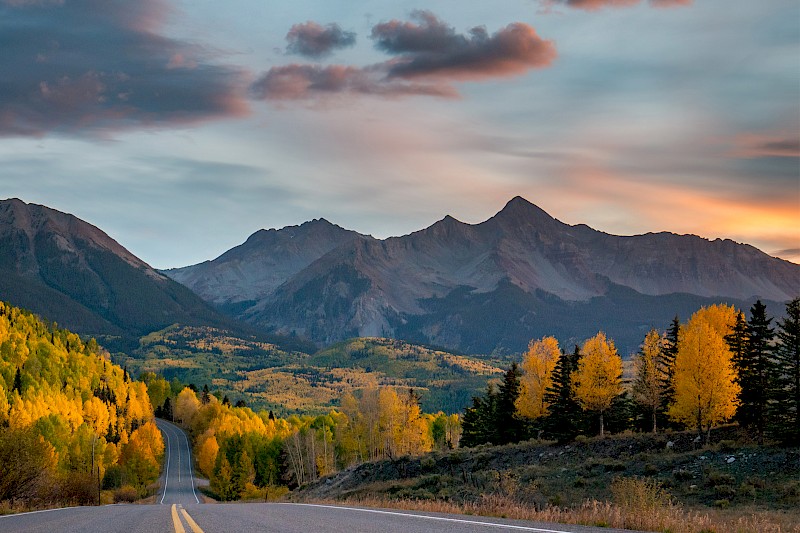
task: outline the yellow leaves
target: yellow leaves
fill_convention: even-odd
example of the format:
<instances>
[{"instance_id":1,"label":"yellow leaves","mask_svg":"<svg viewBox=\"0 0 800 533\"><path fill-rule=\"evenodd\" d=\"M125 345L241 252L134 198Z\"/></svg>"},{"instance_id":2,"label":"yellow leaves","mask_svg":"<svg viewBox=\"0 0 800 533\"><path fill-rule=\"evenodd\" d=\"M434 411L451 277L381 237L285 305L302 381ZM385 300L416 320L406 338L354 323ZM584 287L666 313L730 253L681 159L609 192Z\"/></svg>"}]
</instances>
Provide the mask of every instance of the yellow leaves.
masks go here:
<instances>
[{"instance_id":1,"label":"yellow leaves","mask_svg":"<svg viewBox=\"0 0 800 533\"><path fill-rule=\"evenodd\" d=\"M596 336L586 341L582 347L581 351L583 355L573 376L573 385L576 396L585 409L595 411L603 411L609 408L612 402L622 391L621 379L622 375L622 361L616 350L613 341L606 339L605 333L599 332Z\"/></svg>"},{"instance_id":2,"label":"yellow leaves","mask_svg":"<svg viewBox=\"0 0 800 533\"><path fill-rule=\"evenodd\" d=\"M736 410L739 387L734 381L735 373L731 359L732 355L724 338L735 321L736 312L732 306L716 305L700 310L694 314L680 333L674 372L675 402L669 409L670 418L696 428L700 431L731 418Z\"/></svg>"},{"instance_id":3,"label":"yellow leaves","mask_svg":"<svg viewBox=\"0 0 800 533\"><path fill-rule=\"evenodd\" d=\"M110 421L110 415L105 403L95 396L86 401L83 406L83 413L84 419L93 429L96 435L105 435Z\"/></svg>"},{"instance_id":4,"label":"yellow leaves","mask_svg":"<svg viewBox=\"0 0 800 533\"><path fill-rule=\"evenodd\" d=\"M219 452L219 446L215 436L212 434L203 437L196 449L198 449L196 453L198 465L201 471L208 477L212 475L218 452Z\"/></svg>"},{"instance_id":5,"label":"yellow leaves","mask_svg":"<svg viewBox=\"0 0 800 533\"><path fill-rule=\"evenodd\" d=\"M651 329L646 335L640 352L633 357L634 368L636 379L633 389L633 398L639 403L652 409L657 408L661 402L662 385L659 364L662 354L664 339L657 330Z\"/></svg>"},{"instance_id":6,"label":"yellow leaves","mask_svg":"<svg viewBox=\"0 0 800 533\"><path fill-rule=\"evenodd\" d=\"M4 426L7 423L8 419L9 405L4 387L0 383L0 427Z\"/></svg>"},{"instance_id":7,"label":"yellow leaves","mask_svg":"<svg viewBox=\"0 0 800 533\"><path fill-rule=\"evenodd\" d=\"M185 387L178 395L175 404L174 413L175 419L185 424L190 425L201 404L194 391L188 387Z\"/></svg>"},{"instance_id":8,"label":"yellow leaves","mask_svg":"<svg viewBox=\"0 0 800 533\"><path fill-rule=\"evenodd\" d=\"M123 448L122 461L136 478L139 483L147 484L158 477L160 459L164 452L164 444L161 433L153 422L148 422L131 433L128 442Z\"/></svg>"},{"instance_id":9,"label":"yellow leaves","mask_svg":"<svg viewBox=\"0 0 800 533\"><path fill-rule=\"evenodd\" d=\"M545 337L529 343L528 350L523 357L522 365L523 375L521 379L521 392L516 405L519 412L522 416L533 419L539 418L547 414L547 404L544 400L544 392L552 385L552 373L560 353L558 342L554 337Z\"/></svg>"}]
</instances>

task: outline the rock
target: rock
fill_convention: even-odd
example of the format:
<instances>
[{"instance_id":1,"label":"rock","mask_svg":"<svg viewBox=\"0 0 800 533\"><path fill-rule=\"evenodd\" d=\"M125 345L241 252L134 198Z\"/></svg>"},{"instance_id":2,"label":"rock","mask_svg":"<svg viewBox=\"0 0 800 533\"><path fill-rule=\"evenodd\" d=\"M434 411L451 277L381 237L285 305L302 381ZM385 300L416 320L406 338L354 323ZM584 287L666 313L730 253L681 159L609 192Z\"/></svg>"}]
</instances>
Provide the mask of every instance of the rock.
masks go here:
<instances>
[{"instance_id":1,"label":"rock","mask_svg":"<svg viewBox=\"0 0 800 533\"><path fill-rule=\"evenodd\" d=\"M731 456L732 457L728 457L726 461L727 464L730 464L736 461L735 457Z\"/></svg>"},{"instance_id":2,"label":"rock","mask_svg":"<svg viewBox=\"0 0 800 533\"><path fill-rule=\"evenodd\" d=\"M672 441L668 441L666 444L666 448L669 449L675 448L674 447L675 443Z\"/></svg>"}]
</instances>

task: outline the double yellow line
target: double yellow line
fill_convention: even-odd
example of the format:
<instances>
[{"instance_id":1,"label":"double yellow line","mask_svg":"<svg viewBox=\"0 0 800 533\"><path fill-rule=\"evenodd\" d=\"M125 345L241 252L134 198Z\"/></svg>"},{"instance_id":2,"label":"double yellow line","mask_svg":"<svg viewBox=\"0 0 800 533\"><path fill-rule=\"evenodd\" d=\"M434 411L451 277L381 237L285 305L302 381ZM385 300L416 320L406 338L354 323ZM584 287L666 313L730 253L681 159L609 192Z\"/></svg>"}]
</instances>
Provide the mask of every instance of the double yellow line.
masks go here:
<instances>
[{"instance_id":1,"label":"double yellow line","mask_svg":"<svg viewBox=\"0 0 800 533\"><path fill-rule=\"evenodd\" d=\"M179 507L172 503L171 512L175 533L186 533L185 529L181 521L177 509ZM180 505L180 510L193 533L204 533L203 531L191 517L185 509Z\"/></svg>"}]
</instances>

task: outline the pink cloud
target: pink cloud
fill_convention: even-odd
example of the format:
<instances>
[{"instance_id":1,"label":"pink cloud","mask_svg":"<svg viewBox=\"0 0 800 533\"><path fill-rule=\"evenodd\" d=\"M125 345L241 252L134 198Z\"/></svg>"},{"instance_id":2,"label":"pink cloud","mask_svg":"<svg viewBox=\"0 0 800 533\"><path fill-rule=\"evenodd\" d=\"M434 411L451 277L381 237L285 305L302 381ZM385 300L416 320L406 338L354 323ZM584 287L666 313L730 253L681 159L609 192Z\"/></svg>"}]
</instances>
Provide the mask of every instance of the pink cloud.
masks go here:
<instances>
[{"instance_id":1,"label":"pink cloud","mask_svg":"<svg viewBox=\"0 0 800 533\"><path fill-rule=\"evenodd\" d=\"M259 99L280 100L297 100L337 94L369 94L395 97L400 96L419 95L452 98L459 96L453 82L482 80L521 75L533 69L545 68L553 62L557 55L555 44L538 36L534 28L522 23L513 23L491 35L482 27L473 28L466 34L459 34L428 11L418 11L412 14L413 22L393 20L374 26L371 35L377 47L394 57L384 62L364 67L339 65L327 66L294 64L271 68L251 86L251 94Z\"/></svg>"}]
</instances>

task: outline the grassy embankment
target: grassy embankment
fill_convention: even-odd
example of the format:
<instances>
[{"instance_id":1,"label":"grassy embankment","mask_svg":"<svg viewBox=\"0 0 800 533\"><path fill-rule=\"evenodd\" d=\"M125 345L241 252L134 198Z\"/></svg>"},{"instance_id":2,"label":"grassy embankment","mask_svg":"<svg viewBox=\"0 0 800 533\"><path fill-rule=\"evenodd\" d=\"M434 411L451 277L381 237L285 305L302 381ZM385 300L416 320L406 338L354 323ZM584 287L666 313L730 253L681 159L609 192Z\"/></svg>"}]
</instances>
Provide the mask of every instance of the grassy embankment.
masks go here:
<instances>
[{"instance_id":1,"label":"grassy embankment","mask_svg":"<svg viewBox=\"0 0 800 533\"><path fill-rule=\"evenodd\" d=\"M506 446L486 446L431 454L417 458L405 457L362 465L296 490L292 499L345 502L371 506L481 515L678 533L717 532L800 532L800 449L753 445L737 440L734 427L716 432L717 444L698 448L691 433L625 436L590 439L566 445L534 441Z\"/></svg>"}]
</instances>

